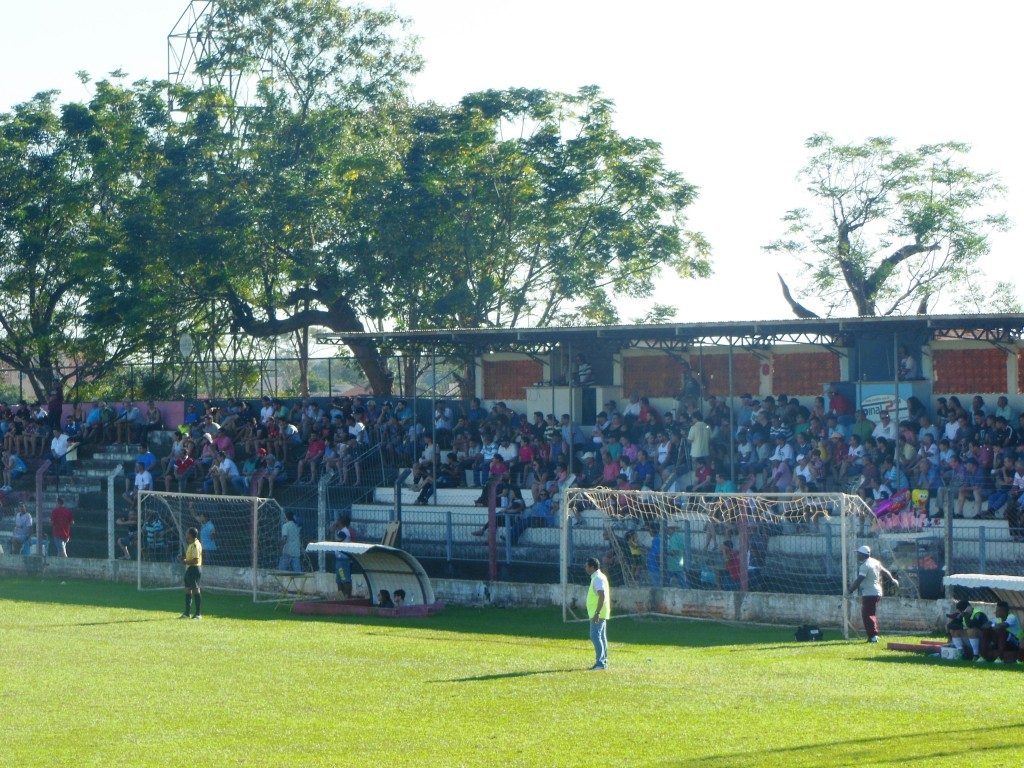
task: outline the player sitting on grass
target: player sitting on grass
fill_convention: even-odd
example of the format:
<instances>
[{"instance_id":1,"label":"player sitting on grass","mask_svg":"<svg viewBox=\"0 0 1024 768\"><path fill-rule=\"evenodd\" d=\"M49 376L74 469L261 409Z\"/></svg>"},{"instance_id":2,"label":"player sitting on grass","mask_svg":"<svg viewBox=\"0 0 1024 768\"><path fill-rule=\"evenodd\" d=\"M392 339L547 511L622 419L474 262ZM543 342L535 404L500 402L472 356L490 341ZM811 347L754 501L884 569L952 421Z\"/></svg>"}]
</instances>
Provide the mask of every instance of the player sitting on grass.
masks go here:
<instances>
[{"instance_id":1,"label":"player sitting on grass","mask_svg":"<svg viewBox=\"0 0 1024 768\"><path fill-rule=\"evenodd\" d=\"M996 619L990 622L990 626L982 628L981 645L981 653L976 660L980 661L984 658L998 664L1006 663L1009 653L1009 663L1020 663L1019 657L1020 645L1024 631L1016 614L1010 613L1008 603L1000 600L996 605L995 613Z\"/></svg>"},{"instance_id":2,"label":"player sitting on grass","mask_svg":"<svg viewBox=\"0 0 1024 768\"><path fill-rule=\"evenodd\" d=\"M955 611L947 615L950 620L947 626L952 644L955 648L962 650L965 659L974 658L980 659L980 648L981 630L989 624L988 618L984 612L973 606L967 599L961 599L955 605Z\"/></svg>"}]
</instances>

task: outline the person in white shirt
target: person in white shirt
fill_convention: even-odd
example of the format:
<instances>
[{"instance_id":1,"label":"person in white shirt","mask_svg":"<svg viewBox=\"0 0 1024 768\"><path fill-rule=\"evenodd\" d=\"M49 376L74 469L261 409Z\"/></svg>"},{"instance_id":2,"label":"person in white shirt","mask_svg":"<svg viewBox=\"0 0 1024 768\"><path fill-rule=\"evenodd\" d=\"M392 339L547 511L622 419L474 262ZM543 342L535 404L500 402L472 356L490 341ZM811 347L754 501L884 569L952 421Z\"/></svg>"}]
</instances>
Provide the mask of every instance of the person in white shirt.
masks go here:
<instances>
[{"instance_id":1,"label":"person in white shirt","mask_svg":"<svg viewBox=\"0 0 1024 768\"><path fill-rule=\"evenodd\" d=\"M776 440L776 448L770 458L771 461L785 462L792 467L794 463L794 453L792 448L783 436L779 436Z\"/></svg>"},{"instance_id":2,"label":"person in white shirt","mask_svg":"<svg viewBox=\"0 0 1024 768\"><path fill-rule=\"evenodd\" d=\"M265 396L262 400L262 406L260 410L260 421L264 426L268 424L270 420L274 415L275 411L271 399Z\"/></svg>"},{"instance_id":3,"label":"person in white shirt","mask_svg":"<svg viewBox=\"0 0 1024 768\"><path fill-rule=\"evenodd\" d=\"M895 441L897 434L896 424L892 422L890 415L887 411L883 411L880 415L880 423L873 429L872 436L877 439L882 437L891 442Z\"/></svg>"},{"instance_id":4,"label":"person in white shirt","mask_svg":"<svg viewBox=\"0 0 1024 768\"><path fill-rule=\"evenodd\" d=\"M285 514L286 520L281 529L282 550L277 569L281 571L301 572L301 531L294 519L294 513L286 510Z\"/></svg>"},{"instance_id":5,"label":"person in white shirt","mask_svg":"<svg viewBox=\"0 0 1024 768\"><path fill-rule=\"evenodd\" d=\"M872 557L870 547L865 545L858 548L857 553L859 565L857 578L847 591L851 595L859 589L861 594L862 602L862 619L869 643L878 643L879 625L877 617L877 609L878 603L883 594L883 578L891 582L894 588L899 588L899 583L880 561Z\"/></svg>"},{"instance_id":6,"label":"person in white shirt","mask_svg":"<svg viewBox=\"0 0 1024 768\"><path fill-rule=\"evenodd\" d=\"M153 486L152 476L142 463L136 463L136 469L132 488L127 491L123 496L132 508L134 510L139 491L145 491L152 490Z\"/></svg>"},{"instance_id":7,"label":"person in white shirt","mask_svg":"<svg viewBox=\"0 0 1024 768\"><path fill-rule=\"evenodd\" d=\"M687 435L687 439L690 445L690 458L694 461L701 458L708 458L710 451L710 444L711 430L707 423L704 422L702 417L699 413L694 415L694 421L689 430Z\"/></svg>"},{"instance_id":8,"label":"person in white shirt","mask_svg":"<svg viewBox=\"0 0 1024 768\"><path fill-rule=\"evenodd\" d=\"M67 461L67 455L74 445L70 441L69 436L58 429L54 429L50 447L51 456L54 461L54 470L57 475L60 475L66 467Z\"/></svg>"}]
</instances>

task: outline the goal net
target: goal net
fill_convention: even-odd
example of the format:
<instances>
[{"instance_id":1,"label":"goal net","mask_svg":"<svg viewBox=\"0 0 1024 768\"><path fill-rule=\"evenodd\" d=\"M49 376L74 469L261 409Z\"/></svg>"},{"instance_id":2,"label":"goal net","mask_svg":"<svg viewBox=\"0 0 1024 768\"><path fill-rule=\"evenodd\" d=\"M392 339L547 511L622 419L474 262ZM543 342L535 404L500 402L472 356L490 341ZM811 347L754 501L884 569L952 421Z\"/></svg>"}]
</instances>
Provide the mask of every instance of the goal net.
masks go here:
<instances>
[{"instance_id":1,"label":"goal net","mask_svg":"<svg viewBox=\"0 0 1024 768\"><path fill-rule=\"evenodd\" d=\"M665 607L674 601L685 608L687 601L662 588L835 596L830 609L848 633L850 607L844 599L846 587L855 577L857 545L874 542L878 534L873 513L861 498L843 494L704 494L569 488L561 508L561 536L560 555L563 615L567 621L586 616L580 592L569 585L586 584L585 562L591 557L598 557L614 591L618 586L622 597L612 602L617 615L652 614L679 615Z\"/></svg>"},{"instance_id":2,"label":"goal net","mask_svg":"<svg viewBox=\"0 0 1024 768\"><path fill-rule=\"evenodd\" d=\"M203 548L203 588L252 593L254 601L279 599L286 585L278 569L282 552L282 526L285 520L282 508L275 500L248 496L230 496L147 491L139 493L133 556L137 557L138 567L137 585L140 590L181 589L183 581L184 567L181 561L186 543L186 532L191 528L197 529Z\"/></svg>"}]
</instances>

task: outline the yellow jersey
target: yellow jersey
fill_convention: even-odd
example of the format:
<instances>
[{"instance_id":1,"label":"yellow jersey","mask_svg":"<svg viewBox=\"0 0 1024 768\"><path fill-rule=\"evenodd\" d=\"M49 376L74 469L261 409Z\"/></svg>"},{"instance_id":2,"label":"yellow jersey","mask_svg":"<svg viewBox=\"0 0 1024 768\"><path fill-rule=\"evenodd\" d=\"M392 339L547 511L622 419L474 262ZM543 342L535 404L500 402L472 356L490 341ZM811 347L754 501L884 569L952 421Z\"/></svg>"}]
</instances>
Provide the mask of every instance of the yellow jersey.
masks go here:
<instances>
[{"instance_id":1,"label":"yellow jersey","mask_svg":"<svg viewBox=\"0 0 1024 768\"><path fill-rule=\"evenodd\" d=\"M185 552L185 560L187 565L193 565L202 566L202 545L198 539L189 544L188 545Z\"/></svg>"}]
</instances>

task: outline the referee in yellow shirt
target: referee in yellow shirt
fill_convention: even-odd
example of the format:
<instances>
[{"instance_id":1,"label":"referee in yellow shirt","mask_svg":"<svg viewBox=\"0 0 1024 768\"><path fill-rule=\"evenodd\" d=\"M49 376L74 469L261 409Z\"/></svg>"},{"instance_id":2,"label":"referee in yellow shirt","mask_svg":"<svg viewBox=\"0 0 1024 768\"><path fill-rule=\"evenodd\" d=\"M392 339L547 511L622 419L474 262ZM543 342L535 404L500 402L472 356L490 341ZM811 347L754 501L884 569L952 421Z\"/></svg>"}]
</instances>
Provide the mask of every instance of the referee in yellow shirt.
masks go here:
<instances>
[{"instance_id":1,"label":"referee in yellow shirt","mask_svg":"<svg viewBox=\"0 0 1024 768\"><path fill-rule=\"evenodd\" d=\"M185 566L184 582L185 598L185 609L179 618L186 619L201 619L201 592L200 587L202 560L203 556L202 545L198 538L198 530L194 527L188 529L186 533L187 546L182 560ZM195 601L195 613L190 618L190 611L194 594Z\"/></svg>"}]
</instances>

